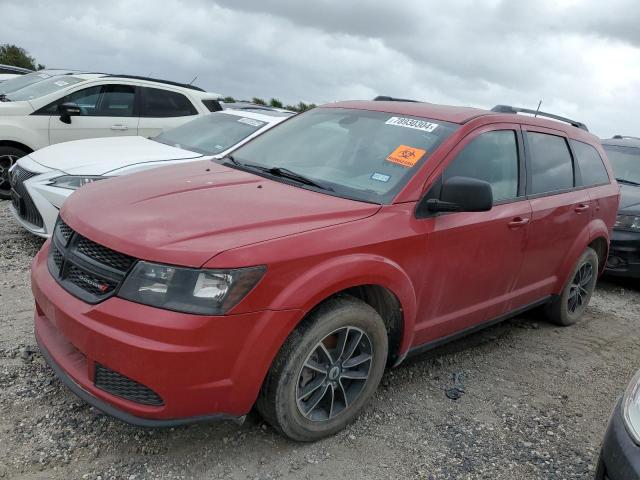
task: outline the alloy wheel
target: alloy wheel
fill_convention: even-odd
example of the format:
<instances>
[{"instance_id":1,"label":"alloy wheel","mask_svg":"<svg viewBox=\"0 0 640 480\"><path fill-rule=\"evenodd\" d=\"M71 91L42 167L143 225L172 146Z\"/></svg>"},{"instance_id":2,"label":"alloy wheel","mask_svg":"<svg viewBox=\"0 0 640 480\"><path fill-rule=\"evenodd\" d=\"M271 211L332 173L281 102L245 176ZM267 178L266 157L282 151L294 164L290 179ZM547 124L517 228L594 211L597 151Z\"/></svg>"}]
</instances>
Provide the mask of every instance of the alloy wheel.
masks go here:
<instances>
[{"instance_id":1,"label":"alloy wheel","mask_svg":"<svg viewBox=\"0 0 640 480\"><path fill-rule=\"evenodd\" d=\"M309 420L319 422L331 420L350 406L358 399L368 379L374 354L371 341L365 332L359 328L347 326L334 331L325 337L314 347L304 363L298 376L296 390L296 401L299 412Z\"/></svg>"},{"instance_id":2,"label":"alloy wheel","mask_svg":"<svg viewBox=\"0 0 640 480\"><path fill-rule=\"evenodd\" d=\"M586 299L588 298L590 285L593 278L593 268L590 262L586 262L579 267L570 285L568 299L567 298L569 312L574 313L586 308Z\"/></svg>"},{"instance_id":3,"label":"alloy wheel","mask_svg":"<svg viewBox=\"0 0 640 480\"><path fill-rule=\"evenodd\" d=\"M11 190L9 174L9 169L16 163L19 158L18 156L9 154L0 155L0 191L6 193Z\"/></svg>"}]
</instances>

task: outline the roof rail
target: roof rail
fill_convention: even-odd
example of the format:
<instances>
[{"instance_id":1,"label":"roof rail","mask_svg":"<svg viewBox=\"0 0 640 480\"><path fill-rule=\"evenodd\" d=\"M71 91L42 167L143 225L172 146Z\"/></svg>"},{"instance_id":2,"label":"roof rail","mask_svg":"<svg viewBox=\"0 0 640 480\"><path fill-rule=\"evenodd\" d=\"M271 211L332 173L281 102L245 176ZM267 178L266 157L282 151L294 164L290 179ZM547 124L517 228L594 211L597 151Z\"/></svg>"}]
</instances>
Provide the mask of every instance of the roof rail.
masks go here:
<instances>
[{"instance_id":1,"label":"roof rail","mask_svg":"<svg viewBox=\"0 0 640 480\"><path fill-rule=\"evenodd\" d=\"M423 103L417 100L409 99L397 98L389 96L377 96L372 100L377 101L389 101L402 102Z\"/></svg>"},{"instance_id":2,"label":"roof rail","mask_svg":"<svg viewBox=\"0 0 640 480\"><path fill-rule=\"evenodd\" d=\"M621 135L618 134L613 136L612 139L627 139L640 140L640 137L631 136Z\"/></svg>"},{"instance_id":3,"label":"roof rail","mask_svg":"<svg viewBox=\"0 0 640 480\"><path fill-rule=\"evenodd\" d=\"M501 113L508 113L513 114L522 113L526 113L549 118L563 122L567 123L575 127L588 131L587 127L584 123L573 120L568 118L545 112L541 111L505 105L497 105L491 109L492 112Z\"/></svg>"},{"instance_id":4,"label":"roof rail","mask_svg":"<svg viewBox=\"0 0 640 480\"><path fill-rule=\"evenodd\" d=\"M105 77L114 77L130 79L139 80L143 80L165 84L186 88L203 92L205 92L205 90L199 87L189 84L160 79L148 77L132 75L120 74L106 74Z\"/></svg>"}]
</instances>

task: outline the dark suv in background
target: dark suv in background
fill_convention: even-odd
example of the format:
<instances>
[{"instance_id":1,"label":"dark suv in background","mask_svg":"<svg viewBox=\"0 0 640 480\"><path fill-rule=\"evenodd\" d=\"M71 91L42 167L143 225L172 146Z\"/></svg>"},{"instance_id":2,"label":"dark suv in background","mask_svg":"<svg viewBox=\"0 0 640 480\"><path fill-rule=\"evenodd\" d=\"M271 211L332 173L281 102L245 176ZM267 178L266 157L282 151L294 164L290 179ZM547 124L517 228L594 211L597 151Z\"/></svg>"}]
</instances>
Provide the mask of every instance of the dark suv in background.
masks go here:
<instances>
[{"instance_id":1,"label":"dark suv in background","mask_svg":"<svg viewBox=\"0 0 640 480\"><path fill-rule=\"evenodd\" d=\"M602 140L603 147L607 154L621 189L621 199L617 218L611 238L610 253L607 262L607 272L616 275L640 278L640 138L617 135L610 139Z\"/></svg>"}]
</instances>

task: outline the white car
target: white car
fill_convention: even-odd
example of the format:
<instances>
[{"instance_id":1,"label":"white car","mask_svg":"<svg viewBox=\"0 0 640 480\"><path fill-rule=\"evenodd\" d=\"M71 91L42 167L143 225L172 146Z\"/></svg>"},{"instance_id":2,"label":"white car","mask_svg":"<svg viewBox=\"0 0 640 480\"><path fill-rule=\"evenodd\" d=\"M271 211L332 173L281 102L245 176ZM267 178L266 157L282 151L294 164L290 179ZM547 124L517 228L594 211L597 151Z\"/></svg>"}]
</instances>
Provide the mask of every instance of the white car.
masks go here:
<instances>
[{"instance_id":1,"label":"white car","mask_svg":"<svg viewBox=\"0 0 640 480\"><path fill-rule=\"evenodd\" d=\"M228 109L204 116L151 138L138 136L123 138L106 138L75 141L48 147L22 157L11 170L12 202L10 210L20 224L34 234L48 238L53 231L58 212L67 198L78 188L90 182L171 164L225 156L236 148L295 114L285 110L256 106L237 109Z\"/></svg>"},{"instance_id":2,"label":"white car","mask_svg":"<svg viewBox=\"0 0 640 480\"><path fill-rule=\"evenodd\" d=\"M32 72L32 70L20 67L17 67L9 65L0 64L0 84L7 80L15 78Z\"/></svg>"},{"instance_id":3,"label":"white car","mask_svg":"<svg viewBox=\"0 0 640 480\"><path fill-rule=\"evenodd\" d=\"M10 198L8 170L15 161L26 154L52 144L88 138L123 136L152 136L167 128L177 126L191 119L196 115L203 115L220 108L218 101L220 95L206 92L195 86L141 77L92 73L75 73L47 78L15 91L0 94L0 198Z\"/></svg>"}]
</instances>

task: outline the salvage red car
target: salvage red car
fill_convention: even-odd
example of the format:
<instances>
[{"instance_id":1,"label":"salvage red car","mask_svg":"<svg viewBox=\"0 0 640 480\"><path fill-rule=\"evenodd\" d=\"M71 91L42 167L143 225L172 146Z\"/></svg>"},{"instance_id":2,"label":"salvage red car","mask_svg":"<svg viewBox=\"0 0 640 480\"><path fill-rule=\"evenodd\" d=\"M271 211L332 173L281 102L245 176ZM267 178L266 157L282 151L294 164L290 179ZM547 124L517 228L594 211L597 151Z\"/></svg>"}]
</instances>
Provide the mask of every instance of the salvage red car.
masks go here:
<instances>
[{"instance_id":1,"label":"salvage red car","mask_svg":"<svg viewBox=\"0 0 640 480\"><path fill-rule=\"evenodd\" d=\"M38 253L32 266L36 337L45 358L68 388L96 407L133 425L164 426L210 419L243 418L254 406L278 431L295 440L311 441L337 432L357 416L376 389L386 367L400 364L406 357L534 307L543 305L551 321L569 326L582 316L607 258L610 231L615 221L620 192L598 139L579 122L537 111L536 119L525 110L506 106L486 110L390 100L341 102L325 105L290 119L227 156L96 182L76 191L64 205L53 236Z\"/></svg>"}]
</instances>

